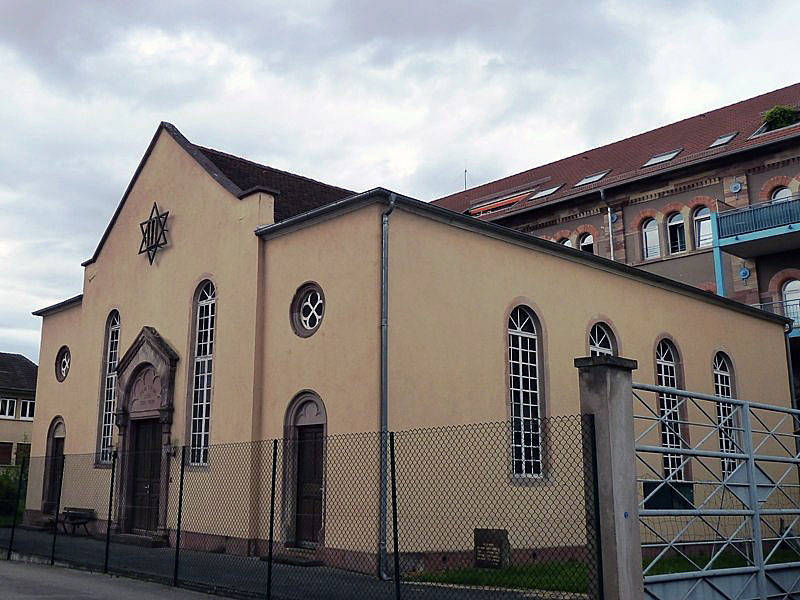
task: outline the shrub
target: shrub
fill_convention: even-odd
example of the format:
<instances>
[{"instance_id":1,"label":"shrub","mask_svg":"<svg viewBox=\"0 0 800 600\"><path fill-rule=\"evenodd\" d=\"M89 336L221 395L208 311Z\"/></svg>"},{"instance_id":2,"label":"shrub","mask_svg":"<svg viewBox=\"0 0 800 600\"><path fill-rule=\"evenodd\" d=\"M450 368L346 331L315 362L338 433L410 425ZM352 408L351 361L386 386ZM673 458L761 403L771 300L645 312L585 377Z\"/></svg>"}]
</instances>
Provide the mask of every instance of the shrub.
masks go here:
<instances>
[{"instance_id":1,"label":"shrub","mask_svg":"<svg viewBox=\"0 0 800 600\"><path fill-rule=\"evenodd\" d=\"M766 112L763 119L767 131L773 130L788 126L797 123L799 119L797 110L794 107L786 105L777 105Z\"/></svg>"}]
</instances>

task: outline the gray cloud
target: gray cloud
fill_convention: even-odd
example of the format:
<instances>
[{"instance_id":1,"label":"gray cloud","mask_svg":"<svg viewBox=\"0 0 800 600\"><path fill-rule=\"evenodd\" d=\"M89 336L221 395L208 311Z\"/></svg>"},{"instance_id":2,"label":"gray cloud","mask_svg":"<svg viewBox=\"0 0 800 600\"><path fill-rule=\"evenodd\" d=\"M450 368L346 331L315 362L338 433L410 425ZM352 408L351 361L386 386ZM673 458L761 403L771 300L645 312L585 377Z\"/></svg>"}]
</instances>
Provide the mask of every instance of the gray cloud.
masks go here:
<instances>
[{"instance_id":1,"label":"gray cloud","mask_svg":"<svg viewBox=\"0 0 800 600\"><path fill-rule=\"evenodd\" d=\"M774 22L793 22L800 14L800 7L791 1L762 5L688 0L668 3L615 0L601 2L441 1L296 0L291 3L236 0L46 1L0 0L0 78L7 84L0 99L0 290L0 348L38 358L38 321L29 311L80 292L83 260L90 256L160 120L173 121L192 141L357 190L382 185L427 200L462 189L465 166L471 186L793 82L793 64L772 57L793 55L792 36L774 35Z\"/></svg>"}]
</instances>

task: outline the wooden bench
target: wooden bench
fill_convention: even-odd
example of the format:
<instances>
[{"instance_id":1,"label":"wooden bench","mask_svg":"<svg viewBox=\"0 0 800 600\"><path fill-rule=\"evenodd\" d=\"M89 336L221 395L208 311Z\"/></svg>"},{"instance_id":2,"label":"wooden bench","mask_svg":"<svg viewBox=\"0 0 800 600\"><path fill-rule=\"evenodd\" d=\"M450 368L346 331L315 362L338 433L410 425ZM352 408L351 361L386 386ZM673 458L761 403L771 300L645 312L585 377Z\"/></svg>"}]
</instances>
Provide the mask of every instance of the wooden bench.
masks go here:
<instances>
[{"instance_id":1,"label":"wooden bench","mask_svg":"<svg viewBox=\"0 0 800 600\"><path fill-rule=\"evenodd\" d=\"M96 514L94 509L81 508L75 507L65 507L62 512L60 521L66 535L68 524L72 529L72 535L75 535L76 529L82 525L87 535L89 535L87 526L89 522L96 520Z\"/></svg>"}]
</instances>

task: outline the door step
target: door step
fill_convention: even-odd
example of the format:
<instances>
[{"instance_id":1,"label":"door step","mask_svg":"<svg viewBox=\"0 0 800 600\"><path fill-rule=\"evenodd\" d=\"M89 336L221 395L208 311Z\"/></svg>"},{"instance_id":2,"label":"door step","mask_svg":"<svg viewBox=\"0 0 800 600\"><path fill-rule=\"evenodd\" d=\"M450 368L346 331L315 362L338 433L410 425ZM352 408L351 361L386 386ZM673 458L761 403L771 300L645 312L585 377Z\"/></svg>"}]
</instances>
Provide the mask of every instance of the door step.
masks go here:
<instances>
[{"instance_id":1,"label":"door step","mask_svg":"<svg viewBox=\"0 0 800 600\"><path fill-rule=\"evenodd\" d=\"M285 564L294 566L309 567L323 566L324 563L316 557L316 551L311 549L295 548L284 548L273 553L273 561L280 564ZM268 555L262 555L259 560L268 561Z\"/></svg>"},{"instance_id":2,"label":"door step","mask_svg":"<svg viewBox=\"0 0 800 600\"><path fill-rule=\"evenodd\" d=\"M153 548L167 547L167 543L164 537L135 534L112 534L111 539L112 542L137 546Z\"/></svg>"}]
</instances>

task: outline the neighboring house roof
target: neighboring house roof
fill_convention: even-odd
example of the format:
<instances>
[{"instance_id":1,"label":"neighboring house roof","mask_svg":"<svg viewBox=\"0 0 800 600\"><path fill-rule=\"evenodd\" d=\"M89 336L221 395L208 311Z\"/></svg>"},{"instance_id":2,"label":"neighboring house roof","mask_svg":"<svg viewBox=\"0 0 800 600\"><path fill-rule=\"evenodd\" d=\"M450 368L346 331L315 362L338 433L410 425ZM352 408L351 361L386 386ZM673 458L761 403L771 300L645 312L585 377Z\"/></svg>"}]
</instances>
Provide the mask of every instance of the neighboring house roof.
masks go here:
<instances>
[{"instance_id":1,"label":"neighboring house roof","mask_svg":"<svg viewBox=\"0 0 800 600\"><path fill-rule=\"evenodd\" d=\"M163 121L156 131L101 239L91 258L82 263L84 267L95 262L122 208L162 131L166 132L189 154L221 185L233 195L241 199L256 191L264 191L275 196L275 220L283 219L354 194L355 192L282 171L214 150L195 145L185 138L175 126Z\"/></svg>"},{"instance_id":2,"label":"neighboring house roof","mask_svg":"<svg viewBox=\"0 0 800 600\"><path fill-rule=\"evenodd\" d=\"M712 304L765 320L788 325L792 320L776 315L662 276L596 255L566 246L490 222L454 212L448 209L397 194L381 187L315 209L274 224L259 227L255 233L265 239L280 236L305 227L321 220L337 216L373 203L380 203L400 206L410 211L449 225L540 251L625 277L637 280Z\"/></svg>"},{"instance_id":3,"label":"neighboring house roof","mask_svg":"<svg viewBox=\"0 0 800 600\"><path fill-rule=\"evenodd\" d=\"M459 212L481 213L480 206L494 218L580 196L691 165L745 151L776 142L800 136L800 124L757 135L766 111L779 104L797 106L800 102L800 83L790 86L673 123L644 133L435 200L434 204ZM652 158L679 150L675 157L644 167ZM577 183L591 175L597 175L609 171L594 182L576 187ZM737 134L726 143L710 147L719 138L733 133ZM556 191L546 195L541 193L560 185Z\"/></svg>"},{"instance_id":4,"label":"neighboring house roof","mask_svg":"<svg viewBox=\"0 0 800 600\"><path fill-rule=\"evenodd\" d=\"M82 303L82 293L65 300L49 306L32 312L33 316L46 316L60 311L69 308L74 305Z\"/></svg>"},{"instance_id":5,"label":"neighboring house roof","mask_svg":"<svg viewBox=\"0 0 800 600\"><path fill-rule=\"evenodd\" d=\"M22 355L10 353L0 352L0 389L11 389L23 391L35 392L36 386L38 366Z\"/></svg>"}]
</instances>

